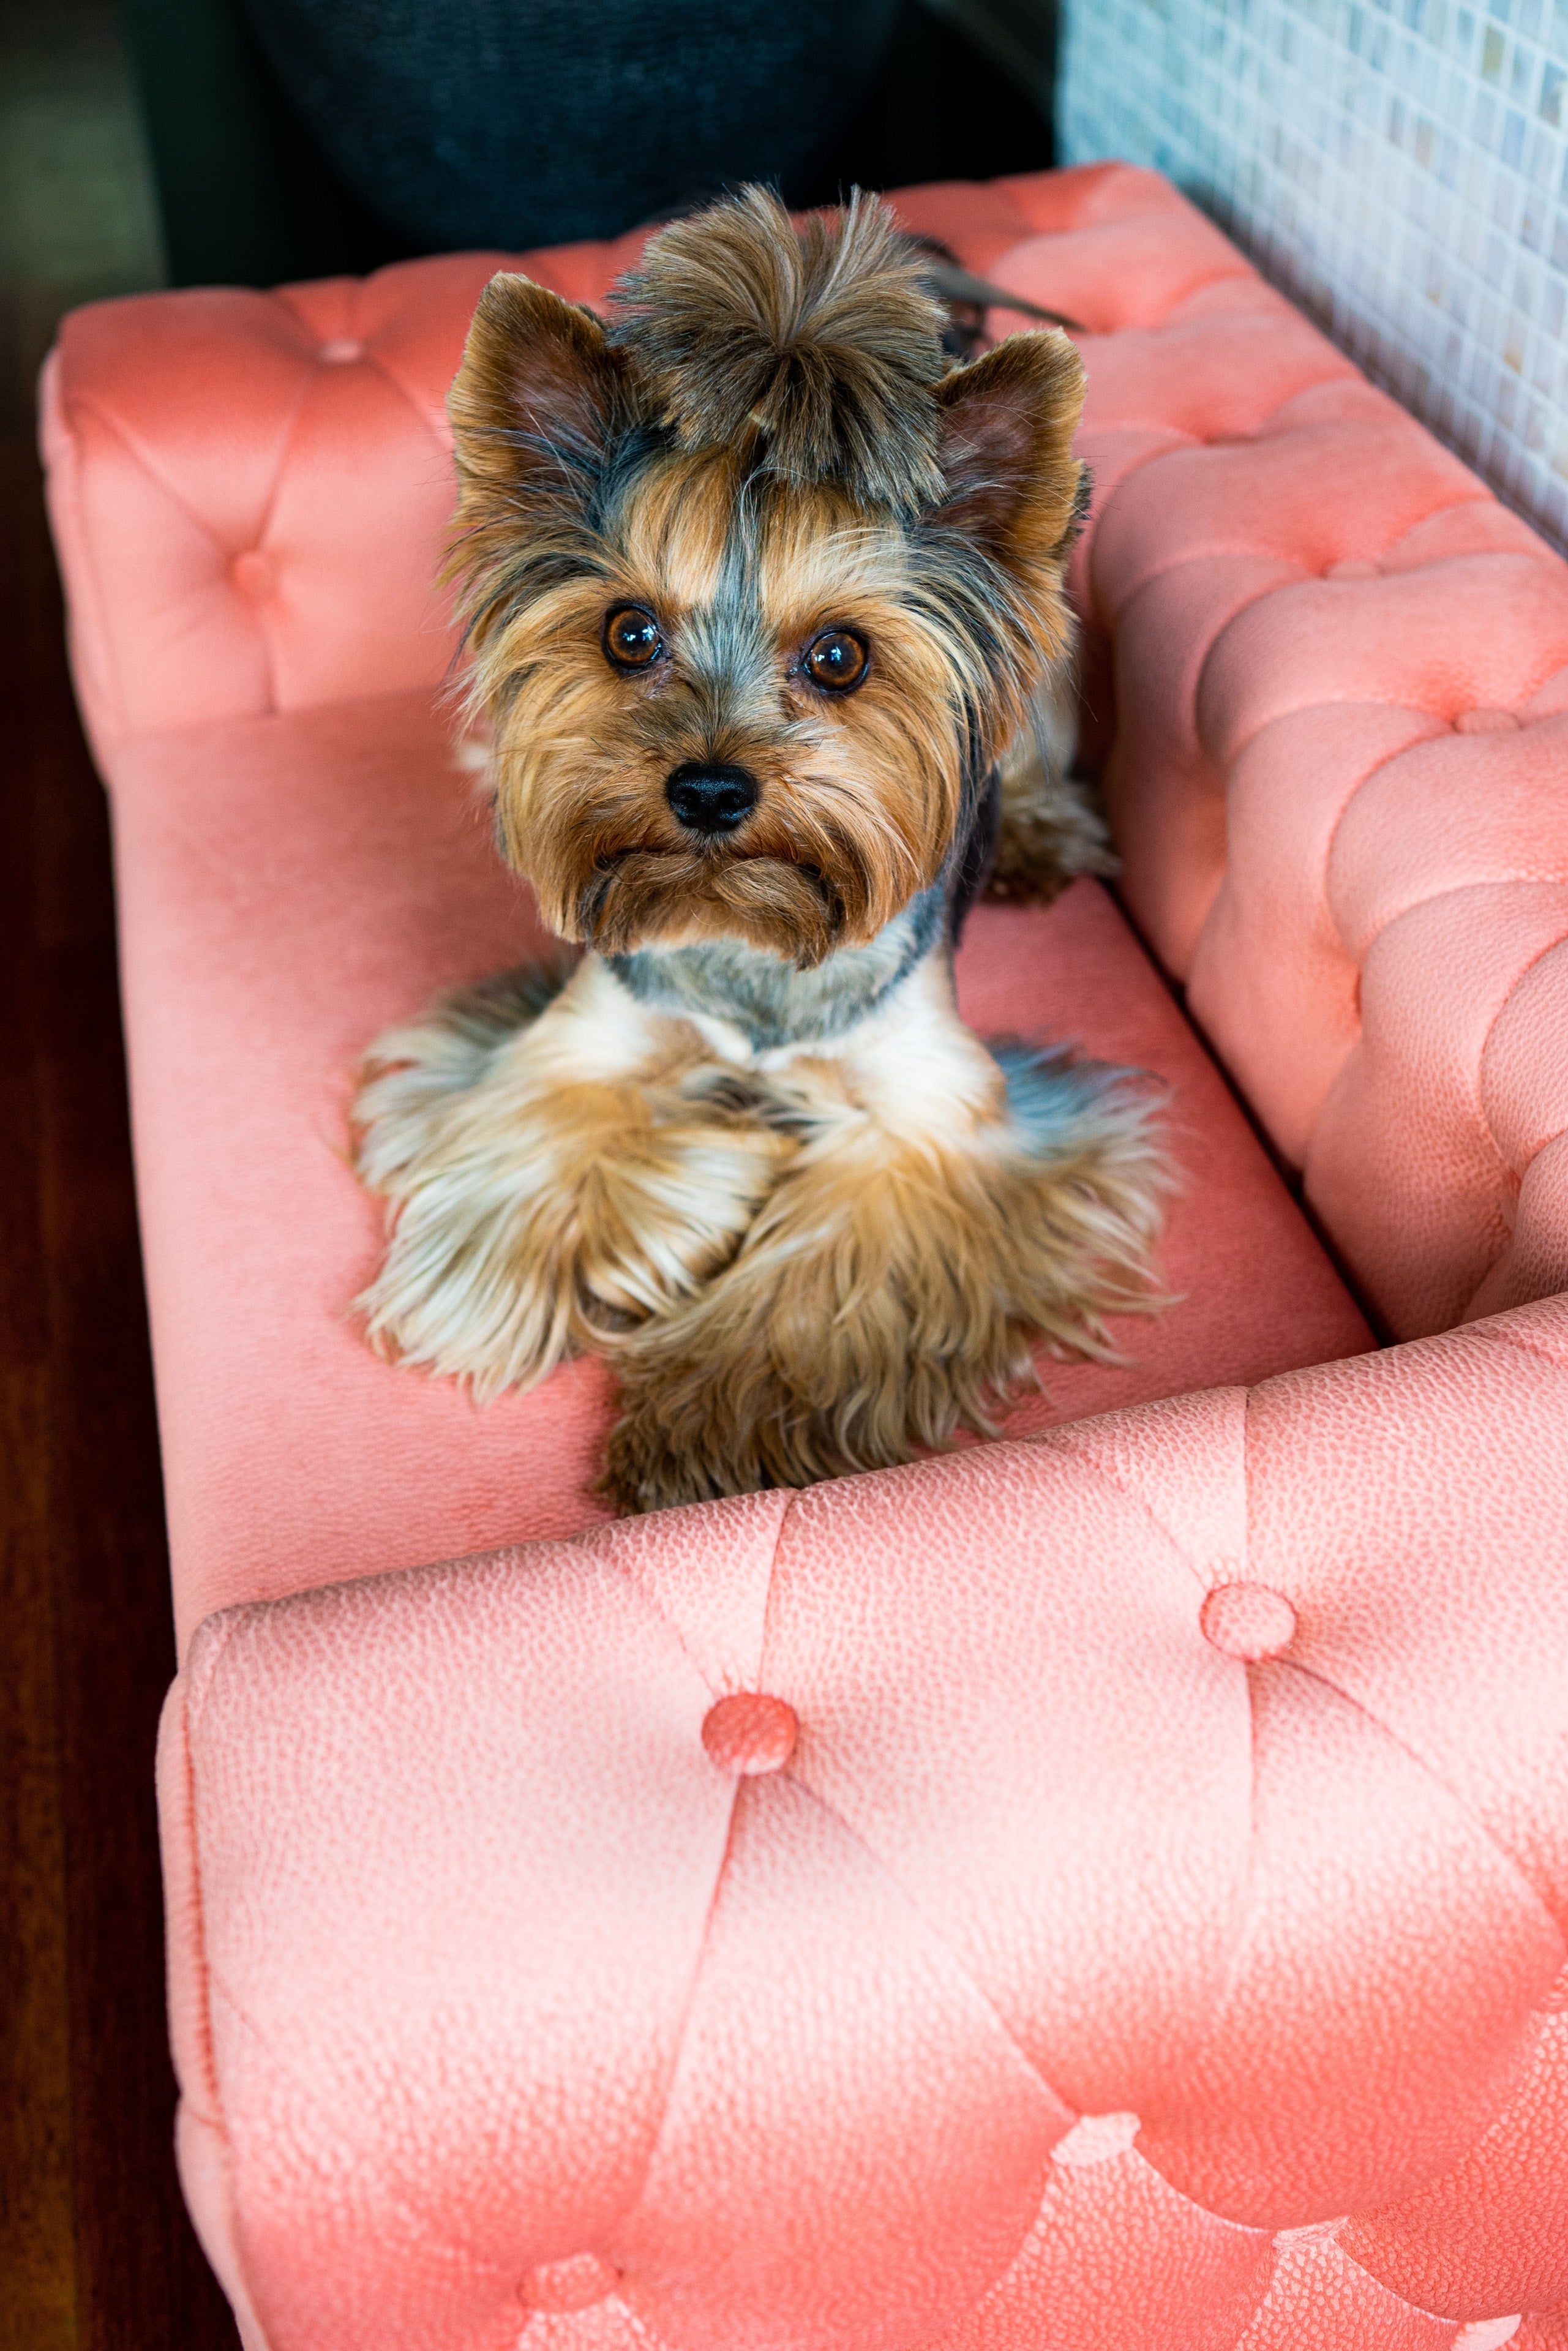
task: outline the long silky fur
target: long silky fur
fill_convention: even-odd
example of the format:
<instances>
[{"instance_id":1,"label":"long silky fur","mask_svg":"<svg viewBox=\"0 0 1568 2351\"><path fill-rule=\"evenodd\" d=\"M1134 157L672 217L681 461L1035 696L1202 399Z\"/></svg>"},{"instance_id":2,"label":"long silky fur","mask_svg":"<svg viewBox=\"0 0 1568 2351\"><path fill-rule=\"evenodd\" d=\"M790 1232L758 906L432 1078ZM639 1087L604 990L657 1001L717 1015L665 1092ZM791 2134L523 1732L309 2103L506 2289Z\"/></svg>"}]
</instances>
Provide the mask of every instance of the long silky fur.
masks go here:
<instances>
[{"instance_id":1,"label":"long silky fur","mask_svg":"<svg viewBox=\"0 0 1568 2351\"><path fill-rule=\"evenodd\" d=\"M946 312L926 287L923 259L901 235L886 205L856 191L840 215L810 217L798 234L777 194L753 186L731 203L663 230L615 291L611 342L632 359L659 419L686 449L759 444L759 467L792 484L833 481L858 505L911 513L941 496L937 419L930 391L944 371Z\"/></svg>"},{"instance_id":2,"label":"long silky fur","mask_svg":"<svg viewBox=\"0 0 1568 2351\"><path fill-rule=\"evenodd\" d=\"M991 1436L1009 1400L1037 1379L1030 1342L1062 1358L1122 1361L1104 1329L1106 1316L1155 1311L1168 1302L1150 1268L1170 1176L1155 1129L1155 1101L1129 1075L1004 1043L996 1052L1006 1085L1006 1114L970 1141L901 1140L851 1105L821 1118L780 1176L721 1281L630 1335L618 1356L624 1415L611 1438L604 1489L632 1511L775 1485L794 1486L908 1460L915 1448L943 1448L959 1427Z\"/></svg>"},{"instance_id":3,"label":"long silky fur","mask_svg":"<svg viewBox=\"0 0 1568 2351\"><path fill-rule=\"evenodd\" d=\"M1071 663L1063 571L1086 492L1071 444L1083 392L1080 358L1061 334L1015 336L970 364L946 370L939 311L884 208L864 199L798 232L775 197L755 189L653 239L610 329L547 289L503 274L485 290L451 401L461 494L453 554L503 854L533 883L547 924L591 949L565 985L510 980L454 1000L372 1050L356 1107L359 1171L392 1210L388 1258L361 1301L372 1344L493 1395L586 1348L615 1363L627 1407L609 1456L608 1489L632 1510L893 1462L991 1421L1040 1344L1061 1354L1108 1356L1105 1317L1160 1303L1152 1255L1166 1181L1147 1095L1125 1081L1009 1047L990 1055L957 1019L946 945L996 798L1024 851L1006 877L1018 894L1046 895L1055 871L1102 869L1108 851L1066 784L1052 698ZM687 761L743 766L758 797L734 838L694 840L669 806L668 778ZM816 631L850 628L873 649L867 677L851 696L814 696L802 666ZM601 632L618 602L655 614L668 657L646 677L614 669Z\"/></svg>"}]
</instances>

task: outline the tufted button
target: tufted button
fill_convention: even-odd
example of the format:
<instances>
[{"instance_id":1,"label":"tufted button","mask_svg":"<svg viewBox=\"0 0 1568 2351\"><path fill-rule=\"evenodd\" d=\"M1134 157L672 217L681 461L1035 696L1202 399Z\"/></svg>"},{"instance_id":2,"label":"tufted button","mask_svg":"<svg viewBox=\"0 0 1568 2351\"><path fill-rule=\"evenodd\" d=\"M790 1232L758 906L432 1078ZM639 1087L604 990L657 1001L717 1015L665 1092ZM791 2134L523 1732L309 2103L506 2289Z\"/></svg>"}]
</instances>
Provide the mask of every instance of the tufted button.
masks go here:
<instances>
[{"instance_id":1,"label":"tufted button","mask_svg":"<svg viewBox=\"0 0 1568 2351\"><path fill-rule=\"evenodd\" d=\"M1121 2156L1134 2146L1140 2126L1138 2116L1129 2112L1113 2112L1101 2115L1083 2116L1052 2149L1053 2160L1070 2168L1090 2168Z\"/></svg>"},{"instance_id":2,"label":"tufted button","mask_svg":"<svg viewBox=\"0 0 1568 2351\"><path fill-rule=\"evenodd\" d=\"M1522 724L1515 713L1502 708L1478 707L1460 712L1454 721L1455 732L1469 736L1503 733L1517 730Z\"/></svg>"},{"instance_id":3,"label":"tufted button","mask_svg":"<svg viewBox=\"0 0 1568 2351\"><path fill-rule=\"evenodd\" d=\"M276 592L277 573L272 559L259 549L244 551L235 558L231 567L231 578L236 590L249 601L259 603Z\"/></svg>"},{"instance_id":4,"label":"tufted button","mask_svg":"<svg viewBox=\"0 0 1568 2351\"><path fill-rule=\"evenodd\" d=\"M1364 580L1380 577L1377 565L1370 560L1361 559L1343 559L1329 567L1323 576L1331 580L1341 581Z\"/></svg>"},{"instance_id":5,"label":"tufted button","mask_svg":"<svg viewBox=\"0 0 1568 2351\"><path fill-rule=\"evenodd\" d=\"M1200 1612L1200 1627L1206 1638L1222 1653L1251 1663L1277 1656L1289 1646L1296 1632L1296 1614L1287 1597L1262 1585L1240 1582L1218 1585L1207 1593Z\"/></svg>"},{"instance_id":6,"label":"tufted button","mask_svg":"<svg viewBox=\"0 0 1568 2351\"><path fill-rule=\"evenodd\" d=\"M340 337L329 340L319 347L318 359L328 364L350 364L364 357L364 344L355 338Z\"/></svg>"},{"instance_id":7,"label":"tufted button","mask_svg":"<svg viewBox=\"0 0 1568 2351\"><path fill-rule=\"evenodd\" d=\"M763 1693L740 1691L718 1700L707 1712L702 1726L702 1741L711 1760L722 1768L743 1777L778 1771L787 1763L795 1747L799 1726L795 1711L785 1700Z\"/></svg>"},{"instance_id":8,"label":"tufted button","mask_svg":"<svg viewBox=\"0 0 1568 2351\"><path fill-rule=\"evenodd\" d=\"M522 2302L531 2310L549 2313L569 2313L584 2309L604 2299L616 2288L618 2273L596 2253L583 2252L537 2266L522 2283Z\"/></svg>"}]
</instances>

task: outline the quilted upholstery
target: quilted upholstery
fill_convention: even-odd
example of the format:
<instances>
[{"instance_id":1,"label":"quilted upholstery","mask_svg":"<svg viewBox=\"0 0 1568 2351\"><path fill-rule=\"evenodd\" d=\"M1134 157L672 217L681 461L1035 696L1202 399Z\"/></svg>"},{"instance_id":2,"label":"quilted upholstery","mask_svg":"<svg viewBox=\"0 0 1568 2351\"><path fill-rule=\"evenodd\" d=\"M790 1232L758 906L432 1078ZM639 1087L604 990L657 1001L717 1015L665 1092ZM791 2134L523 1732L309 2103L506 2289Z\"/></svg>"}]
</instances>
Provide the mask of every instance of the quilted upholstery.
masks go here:
<instances>
[{"instance_id":1,"label":"quilted upholstery","mask_svg":"<svg viewBox=\"0 0 1568 2351\"><path fill-rule=\"evenodd\" d=\"M1560 1301L1356 1362L1111 1415L933 1466L616 1525L580 1541L355 1583L209 1620L165 1722L185 2179L220 2268L275 2351L511 2346L562 2348L963 2346L963 2351L1289 2351L1501 2342L1459 2323L1568 2303L1568 1302ZM704 1725L747 1690L793 1712L793 1745L765 1718L754 1766ZM1462 1480L1434 1479L1458 1395L1488 1442Z\"/></svg>"},{"instance_id":2,"label":"quilted upholstery","mask_svg":"<svg viewBox=\"0 0 1568 2351\"><path fill-rule=\"evenodd\" d=\"M1102 168L899 199L971 264L1083 319L1097 507L1078 573L1092 634L1086 699L1122 831L1131 909L1388 1330L1411 1341L1377 1355L1100 893L977 934L970 1004L1028 1005L1040 1025L1129 1020L1187 1097L1192 1311L1144 1387L1070 1391L1066 1426L905 1470L423 1568L439 1552L584 1525L578 1467L608 1405L590 1366L484 1424L444 1391L371 1366L339 1320L373 1235L336 1151L348 1056L382 1003L527 946L528 914L484 865L429 713L452 649L429 580L450 493L441 400L488 256L408 265L360 285L140 298L68 320L46 385L46 439L81 698L116 801L135 1114L183 1640L162 1761L183 2177L251 2351L1568 2351L1568 876L1560 736L1568 710L1568 573L1150 174ZM591 300L632 246L528 256L533 275Z\"/></svg>"}]
</instances>

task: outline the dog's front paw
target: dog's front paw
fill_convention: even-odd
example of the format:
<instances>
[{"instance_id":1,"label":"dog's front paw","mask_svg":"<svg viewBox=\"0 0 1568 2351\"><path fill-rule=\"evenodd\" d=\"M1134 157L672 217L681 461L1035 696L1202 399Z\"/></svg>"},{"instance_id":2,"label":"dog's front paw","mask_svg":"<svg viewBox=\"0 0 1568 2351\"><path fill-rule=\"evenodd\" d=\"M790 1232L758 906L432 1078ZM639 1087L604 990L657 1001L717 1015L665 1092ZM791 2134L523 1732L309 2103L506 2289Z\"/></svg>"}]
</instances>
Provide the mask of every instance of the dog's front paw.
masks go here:
<instances>
[{"instance_id":1,"label":"dog's front paw","mask_svg":"<svg viewBox=\"0 0 1568 2351\"><path fill-rule=\"evenodd\" d=\"M960 1426L986 1434L1031 1371L1032 1346L1063 1356L1113 1357L1103 1317L1151 1310L1163 1302L1152 1257L1167 1180L1146 1097L1113 1072L1093 1072L1016 1045L999 1051L1009 1113L960 1146L902 1141L863 1120L808 1145L780 1177L729 1265L695 1297L629 1334L619 1352L624 1416L611 1437L602 1489L629 1512L893 1466L946 1445Z\"/></svg>"},{"instance_id":2,"label":"dog's front paw","mask_svg":"<svg viewBox=\"0 0 1568 2351\"><path fill-rule=\"evenodd\" d=\"M800 1397L772 1368L758 1361L683 1355L679 1347L662 1343L666 1326L649 1324L652 1360L640 1360L640 1333L622 1358L622 1416L612 1433L599 1489L622 1513L632 1514L781 1486L798 1486L845 1467Z\"/></svg>"},{"instance_id":3,"label":"dog's front paw","mask_svg":"<svg viewBox=\"0 0 1568 2351\"><path fill-rule=\"evenodd\" d=\"M395 1207L385 1263L358 1301L372 1344L402 1361L469 1380L478 1398L534 1384L567 1355L612 1345L616 1336L689 1299L730 1259L792 1146L786 1136L727 1106L633 1082L509 1085L492 1069L468 1092L425 1098L415 1112L397 1100L400 1071L379 1076L361 1152L361 1168ZM378 1120L402 1118L397 1164L377 1159Z\"/></svg>"}]
</instances>

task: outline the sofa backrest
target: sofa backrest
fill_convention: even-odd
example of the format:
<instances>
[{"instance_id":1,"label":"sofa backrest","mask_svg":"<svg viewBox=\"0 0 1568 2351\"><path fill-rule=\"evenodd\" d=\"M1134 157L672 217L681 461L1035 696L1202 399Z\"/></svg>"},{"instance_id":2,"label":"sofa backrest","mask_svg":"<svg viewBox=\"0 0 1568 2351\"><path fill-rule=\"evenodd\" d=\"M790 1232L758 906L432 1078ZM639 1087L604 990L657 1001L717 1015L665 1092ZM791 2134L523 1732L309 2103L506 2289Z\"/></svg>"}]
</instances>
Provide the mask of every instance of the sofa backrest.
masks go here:
<instances>
[{"instance_id":1,"label":"sofa backrest","mask_svg":"<svg viewBox=\"0 0 1568 2351\"><path fill-rule=\"evenodd\" d=\"M1082 321L1090 389L1081 444L1098 486L1074 575L1091 631L1084 697L1124 856L1124 899L1256 1113L1384 1329L1408 1337L1568 1286L1568 568L1265 283L1211 225L1155 175L1112 164L1007 182L907 191L896 202L910 226L940 235L968 266ZM453 496L444 396L479 288L505 256L470 253L267 294L225 289L134 298L75 313L45 374L44 435L82 707L107 777L128 737L441 683L456 656L444 600L433 583ZM595 301L641 247L637 235L521 256L516 265L574 299Z\"/></svg>"}]
</instances>

